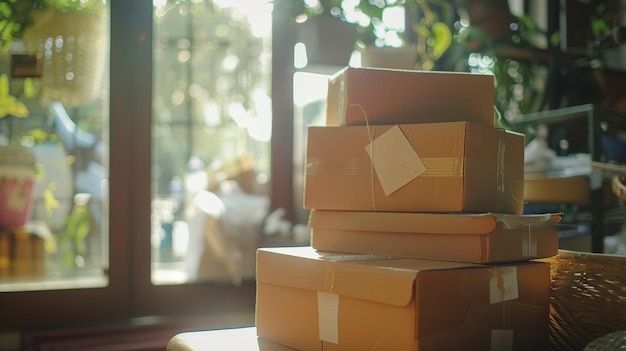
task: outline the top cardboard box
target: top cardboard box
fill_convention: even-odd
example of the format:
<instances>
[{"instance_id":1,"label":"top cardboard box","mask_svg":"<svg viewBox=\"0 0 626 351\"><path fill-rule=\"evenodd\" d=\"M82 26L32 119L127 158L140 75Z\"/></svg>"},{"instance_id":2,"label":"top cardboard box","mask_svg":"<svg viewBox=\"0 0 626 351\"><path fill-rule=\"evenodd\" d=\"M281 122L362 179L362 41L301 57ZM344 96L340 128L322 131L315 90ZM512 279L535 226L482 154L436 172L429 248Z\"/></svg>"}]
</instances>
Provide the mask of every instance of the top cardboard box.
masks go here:
<instances>
[{"instance_id":1,"label":"top cardboard box","mask_svg":"<svg viewBox=\"0 0 626 351\"><path fill-rule=\"evenodd\" d=\"M371 68L361 68L345 67L329 79L327 106L327 126L344 125L422 123L469 121L489 126L494 126L494 83L493 76L458 72L437 72Z\"/></svg>"}]
</instances>

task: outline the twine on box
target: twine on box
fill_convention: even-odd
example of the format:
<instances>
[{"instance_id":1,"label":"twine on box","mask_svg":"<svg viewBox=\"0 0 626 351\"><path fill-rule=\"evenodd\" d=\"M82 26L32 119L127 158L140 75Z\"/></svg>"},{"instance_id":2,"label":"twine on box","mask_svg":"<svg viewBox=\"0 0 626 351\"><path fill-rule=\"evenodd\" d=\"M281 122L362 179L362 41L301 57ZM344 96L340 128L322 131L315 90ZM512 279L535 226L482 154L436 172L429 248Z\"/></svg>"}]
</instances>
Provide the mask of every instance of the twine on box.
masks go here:
<instances>
[{"instance_id":1,"label":"twine on box","mask_svg":"<svg viewBox=\"0 0 626 351\"><path fill-rule=\"evenodd\" d=\"M365 122L366 129L368 134L368 139L370 147L370 180L371 192L373 211L375 212L377 211L375 191L374 176L374 162L373 164L374 156L374 145L373 140L375 133L375 126L376 125L372 126L372 130L370 130L370 126L367 114L365 110L361 104L350 104L349 107L356 107L360 109L363 114Z\"/></svg>"}]
</instances>

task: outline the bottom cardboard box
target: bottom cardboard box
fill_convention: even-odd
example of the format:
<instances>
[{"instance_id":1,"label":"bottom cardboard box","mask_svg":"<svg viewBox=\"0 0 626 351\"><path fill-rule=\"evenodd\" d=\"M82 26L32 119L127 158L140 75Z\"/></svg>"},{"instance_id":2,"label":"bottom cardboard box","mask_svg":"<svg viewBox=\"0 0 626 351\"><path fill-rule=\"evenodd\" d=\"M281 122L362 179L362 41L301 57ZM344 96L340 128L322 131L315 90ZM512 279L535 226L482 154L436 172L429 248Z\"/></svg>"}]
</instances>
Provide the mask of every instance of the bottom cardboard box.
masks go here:
<instances>
[{"instance_id":1,"label":"bottom cardboard box","mask_svg":"<svg viewBox=\"0 0 626 351\"><path fill-rule=\"evenodd\" d=\"M257 251L257 290L256 323L258 336L298 350L414 350L547 350L549 346L549 265L543 262L528 261L503 265L483 265L467 263L320 252L310 247L264 248Z\"/></svg>"}]
</instances>

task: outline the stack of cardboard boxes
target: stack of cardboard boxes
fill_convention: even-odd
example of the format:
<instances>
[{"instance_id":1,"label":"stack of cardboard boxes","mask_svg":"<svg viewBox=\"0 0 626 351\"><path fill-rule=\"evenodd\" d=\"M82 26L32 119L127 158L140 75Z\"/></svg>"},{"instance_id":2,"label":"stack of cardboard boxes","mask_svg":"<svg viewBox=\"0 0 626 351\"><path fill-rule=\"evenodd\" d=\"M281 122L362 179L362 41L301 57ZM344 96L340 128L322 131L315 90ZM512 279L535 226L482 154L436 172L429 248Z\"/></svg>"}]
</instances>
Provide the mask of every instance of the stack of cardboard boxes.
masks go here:
<instances>
[{"instance_id":1,"label":"stack of cardboard boxes","mask_svg":"<svg viewBox=\"0 0 626 351\"><path fill-rule=\"evenodd\" d=\"M549 264L533 260L556 255L559 246L556 228L545 224L561 220L558 214L523 215L524 135L494 128L494 84L492 76L457 73L407 71L366 68L345 68L329 80L327 126L308 127L306 157L304 207L310 210L311 245L307 247L258 249L257 256L257 299L256 322L258 337L299 350L540 350L549 348Z\"/></svg>"}]
</instances>

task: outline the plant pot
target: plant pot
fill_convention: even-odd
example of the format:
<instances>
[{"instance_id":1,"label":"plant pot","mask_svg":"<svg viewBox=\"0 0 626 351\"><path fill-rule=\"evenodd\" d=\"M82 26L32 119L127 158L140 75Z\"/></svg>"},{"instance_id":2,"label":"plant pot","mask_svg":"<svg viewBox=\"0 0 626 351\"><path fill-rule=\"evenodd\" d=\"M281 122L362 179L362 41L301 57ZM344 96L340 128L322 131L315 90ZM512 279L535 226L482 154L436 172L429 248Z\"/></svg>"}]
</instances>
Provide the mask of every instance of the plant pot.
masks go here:
<instances>
[{"instance_id":1,"label":"plant pot","mask_svg":"<svg viewBox=\"0 0 626 351\"><path fill-rule=\"evenodd\" d=\"M354 50L358 34L357 29L357 25L345 22L338 18L335 18L329 15L319 15L311 18L303 24L298 25L298 40L305 44L306 48L308 63L318 65L343 66L348 65L352 54Z\"/></svg>"},{"instance_id":2,"label":"plant pot","mask_svg":"<svg viewBox=\"0 0 626 351\"><path fill-rule=\"evenodd\" d=\"M34 194L33 190L35 185L35 178L19 179L12 179L2 178L0 181L0 228L7 228L20 227L26 225L31 219L34 200L33 196Z\"/></svg>"},{"instance_id":3,"label":"plant pot","mask_svg":"<svg viewBox=\"0 0 626 351\"><path fill-rule=\"evenodd\" d=\"M18 145L0 146L0 229L18 227L25 225L31 218L34 202L35 187L37 178L34 167L35 159L32 153L25 147Z\"/></svg>"},{"instance_id":4,"label":"plant pot","mask_svg":"<svg viewBox=\"0 0 626 351\"><path fill-rule=\"evenodd\" d=\"M417 58L417 52L410 47L384 47L366 46L361 53L361 65L364 67L372 67L398 69L415 69Z\"/></svg>"}]
</instances>

